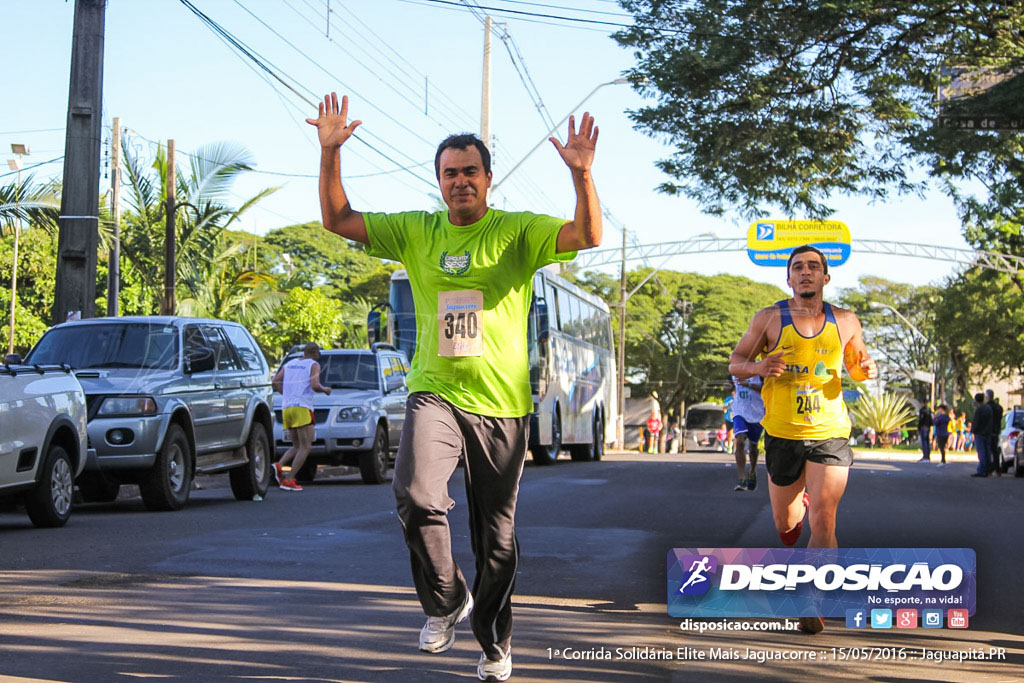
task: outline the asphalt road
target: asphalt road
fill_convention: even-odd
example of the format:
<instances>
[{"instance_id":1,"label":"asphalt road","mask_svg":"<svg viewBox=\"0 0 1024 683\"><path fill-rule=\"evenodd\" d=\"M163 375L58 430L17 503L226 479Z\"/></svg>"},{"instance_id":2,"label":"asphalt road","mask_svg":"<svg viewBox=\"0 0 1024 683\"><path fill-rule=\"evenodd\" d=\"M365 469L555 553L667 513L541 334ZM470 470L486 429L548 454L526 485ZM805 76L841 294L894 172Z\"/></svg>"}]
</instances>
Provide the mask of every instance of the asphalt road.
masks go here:
<instances>
[{"instance_id":1,"label":"asphalt road","mask_svg":"<svg viewBox=\"0 0 1024 683\"><path fill-rule=\"evenodd\" d=\"M1024 512L1024 479L971 479L972 464L960 461L943 468L893 460L858 460L840 510L839 543L852 547L972 547L978 556L978 609L967 630L867 631L847 629L840 620L830 620L824 634L683 631L665 610L665 556L672 547L762 547L779 545L770 518L766 485L752 492L734 492L730 456L711 454L653 455L611 454L603 462L525 468L520 497L517 529L522 551L515 600L514 681L639 681L743 680L816 681L823 677L863 680L1009 681L1024 679L1024 552L1020 530ZM423 619L408 576L408 561L389 486L363 486L356 475L333 471L299 494L273 489L263 502L234 502L224 477L204 478L184 511L150 514L128 488L115 504L77 506L66 528L34 530L21 510L0 512L0 680L114 681L147 678L177 680L400 681L474 680L479 650L467 625L460 625L454 649L438 656L419 653L415 641ZM452 519L456 555L466 574L473 575L460 470L450 486L457 503ZM962 661L890 658L892 652L967 652L1005 647L1006 660ZM739 659L704 659L714 648L738 653ZM758 658L799 655L818 652L816 661ZM670 652L672 660L643 658ZM682 647L691 660L674 659Z\"/></svg>"}]
</instances>

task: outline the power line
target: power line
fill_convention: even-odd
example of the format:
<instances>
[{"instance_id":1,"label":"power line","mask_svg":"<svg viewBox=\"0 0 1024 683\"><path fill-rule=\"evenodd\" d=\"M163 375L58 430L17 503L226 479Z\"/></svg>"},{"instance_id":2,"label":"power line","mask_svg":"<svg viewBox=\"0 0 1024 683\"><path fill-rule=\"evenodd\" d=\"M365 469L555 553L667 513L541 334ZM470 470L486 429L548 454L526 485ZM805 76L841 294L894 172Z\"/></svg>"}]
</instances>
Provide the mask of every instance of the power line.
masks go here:
<instances>
[{"instance_id":1,"label":"power line","mask_svg":"<svg viewBox=\"0 0 1024 683\"><path fill-rule=\"evenodd\" d=\"M57 157L25 167L19 170L11 171L7 173L0 174L0 178L2 178L18 174L19 172L23 172L62 160L65 157L62 155Z\"/></svg>"},{"instance_id":2,"label":"power line","mask_svg":"<svg viewBox=\"0 0 1024 683\"><path fill-rule=\"evenodd\" d=\"M565 21L617 27L620 28L631 28L631 24L622 23L568 16L502 8L498 7L476 5L482 10L526 16L560 20ZM421 0L422 2L459 7L461 3L454 0Z\"/></svg>"},{"instance_id":3,"label":"power line","mask_svg":"<svg viewBox=\"0 0 1024 683\"><path fill-rule=\"evenodd\" d=\"M227 44L283 85L297 97L312 107L319 107L319 98L309 89L265 59L192 4L189 0L178 0L184 5ZM397 167L404 168L403 164L398 162L372 144L357 136L355 139L389 161ZM312 101L284 79L278 72L287 77L316 98ZM403 128L419 137L419 136L368 100L370 105ZM410 170L404 169L410 174L433 189L435 184ZM284 38L284 40L323 71L323 67ZM365 132L376 138L389 147L406 156L403 152L381 139L370 131ZM280 37L275 30L269 29ZM418 163L410 158L413 163ZM329 75L334 76L324 70Z\"/></svg>"},{"instance_id":4,"label":"power line","mask_svg":"<svg viewBox=\"0 0 1024 683\"><path fill-rule=\"evenodd\" d=\"M24 134L29 133L52 132L61 131L65 130L64 126L59 128L41 129L20 130L12 131L4 131L0 132L0 135L5 135Z\"/></svg>"}]
</instances>

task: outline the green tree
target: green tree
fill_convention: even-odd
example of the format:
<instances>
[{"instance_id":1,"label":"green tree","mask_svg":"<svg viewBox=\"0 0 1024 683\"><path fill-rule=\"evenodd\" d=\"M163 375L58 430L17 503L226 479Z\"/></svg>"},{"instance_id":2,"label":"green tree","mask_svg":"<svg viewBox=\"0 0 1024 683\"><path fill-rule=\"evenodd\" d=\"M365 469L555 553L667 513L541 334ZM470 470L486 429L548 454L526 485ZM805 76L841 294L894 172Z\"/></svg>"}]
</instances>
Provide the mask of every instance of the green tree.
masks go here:
<instances>
[{"instance_id":1,"label":"green tree","mask_svg":"<svg viewBox=\"0 0 1024 683\"><path fill-rule=\"evenodd\" d=\"M367 343L366 330L366 316L371 306L364 299L355 299L343 302L328 296L319 289L306 289L297 287L288 291L283 302L266 325L254 331L270 357L279 358L293 346L313 341L325 348L365 348Z\"/></svg>"},{"instance_id":2,"label":"green tree","mask_svg":"<svg viewBox=\"0 0 1024 683\"><path fill-rule=\"evenodd\" d=\"M1024 373L1024 295L1008 275L990 270L972 269L955 278L942 290L935 321L936 334L945 348L949 348L958 391L961 397L967 397L970 384L979 371L1004 378Z\"/></svg>"},{"instance_id":3,"label":"green tree","mask_svg":"<svg viewBox=\"0 0 1024 683\"><path fill-rule=\"evenodd\" d=\"M954 376L950 355L949 340L936 335L935 319L942 302L941 288L933 286L918 286L894 282L880 277L865 276L859 279L859 287L841 290L837 299L839 305L853 310L861 321L865 342L875 355L879 365L880 377L887 387L906 387L911 389L917 399L927 403L930 392L930 384L911 379L916 370L936 371L936 384L937 398L942 398L940 390L948 382L952 387ZM889 309L872 307L872 303L890 305L910 321L926 338L916 334Z\"/></svg>"},{"instance_id":4,"label":"green tree","mask_svg":"<svg viewBox=\"0 0 1024 683\"><path fill-rule=\"evenodd\" d=\"M634 24L614 37L634 54L638 65L628 73L636 89L654 103L631 113L639 129L674 146L674 153L657 164L669 178L659 189L692 197L710 214L736 210L752 217L771 204L791 215L826 216L832 212L826 201L837 193L882 198L894 192L911 192L922 189L913 172L924 166L960 203L968 236L976 246L996 244L992 236L1005 235L1019 250L1024 170L1021 136L975 131L969 133L935 127L937 89L951 80L944 67L983 67L1013 76L1024 64L1024 4L1007 2L965 3L952 0L846 0L800 3L765 3L761 0L620 0L634 16ZM1006 96L989 102L989 114L1020 115L1020 97ZM966 196L956 188L962 180L982 180L988 194L980 199ZM1024 82L1018 75L1012 92L1019 92Z\"/></svg>"},{"instance_id":5,"label":"green tree","mask_svg":"<svg viewBox=\"0 0 1024 683\"><path fill-rule=\"evenodd\" d=\"M356 248L347 240L324 229L320 221L288 226L271 231L264 237L263 244L268 257L276 260L275 270L280 270L285 273L288 286L299 286L307 288L322 288L329 296L337 296L348 290L352 284L364 280L381 269L381 261Z\"/></svg>"},{"instance_id":6,"label":"green tree","mask_svg":"<svg viewBox=\"0 0 1024 683\"><path fill-rule=\"evenodd\" d=\"M625 334L626 378L643 394L656 388L667 406L683 401L690 403L723 394L728 380L728 358L757 310L785 297L781 290L742 277L725 275L708 276L664 270L651 277L651 268L640 268L627 273L627 287L630 291L647 280L627 302ZM576 277L578 283L611 303L617 302L619 295L618 278L598 273L587 273ZM618 316L613 313L613 328L618 340Z\"/></svg>"}]
</instances>

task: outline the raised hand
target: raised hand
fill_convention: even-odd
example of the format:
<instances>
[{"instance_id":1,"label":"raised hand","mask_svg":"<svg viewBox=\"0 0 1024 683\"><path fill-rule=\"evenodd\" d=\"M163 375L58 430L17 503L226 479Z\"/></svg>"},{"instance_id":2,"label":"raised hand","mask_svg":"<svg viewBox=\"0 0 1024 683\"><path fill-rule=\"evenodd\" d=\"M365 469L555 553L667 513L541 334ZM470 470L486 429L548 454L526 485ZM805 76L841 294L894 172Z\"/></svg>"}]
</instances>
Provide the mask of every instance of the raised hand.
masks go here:
<instances>
[{"instance_id":1,"label":"raised hand","mask_svg":"<svg viewBox=\"0 0 1024 683\"><path fill-rule=\"evenodd\" d=\"M569 117L567 141L564 146L554 137L549 138L568 167L574 171L584 171L589 170L593 162L599 129L595 124L594 118L585 112L580 123L579 132L576 131L574 115Z\"/></svg>"},{"instance_id":2,"label":"raised hand","mask_svg":"<svg viewBox=\"0 0 1024 683\"><path fill-rule=\"evenodd\" d=\"M348 123L347 119L348 111L348 96L343 96L339 107L337 94L333 92L324 96L324 101L319 104L319 116L315 119L307 118L306 122L317 127L319 140L322 148L335 148L340 146L351 136L362 121L358 120Z\"/></svg>"}]
</instances>

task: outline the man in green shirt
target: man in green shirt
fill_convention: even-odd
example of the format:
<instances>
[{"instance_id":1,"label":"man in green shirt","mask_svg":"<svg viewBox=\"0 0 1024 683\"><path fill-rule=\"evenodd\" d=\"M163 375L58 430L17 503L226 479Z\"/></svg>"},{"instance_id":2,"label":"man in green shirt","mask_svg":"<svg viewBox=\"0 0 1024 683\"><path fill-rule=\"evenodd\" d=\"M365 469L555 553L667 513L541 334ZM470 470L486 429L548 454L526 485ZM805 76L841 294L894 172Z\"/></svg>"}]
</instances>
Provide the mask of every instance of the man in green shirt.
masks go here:
<instances>
[{"instance_id":1,"label":"man in green shirt","mask_svg":"<svg viewBox=\"0 0 1024 683\"><path fill-rule=\"evenodd\" d=\"M491 184L490 155L483 142L471 134L452 135L438 146L434 167L447 212L361 213L351 208L340 179L340 148L362 122L348 122L348 100L331 93L320 106L318 118L306 120L317 128L322 151L319 189L324 226L330 231L368 246L368 254L403 262L409 274L417 317L417 349L407 381L410 393L393 483L399 516L410 551L414 585L428 620L420 632L419 649L439 654L453 646L455 625L471 614L472 629L483 650L477 668L480 680L505 681L511 674L511 598L519 556L514 527L515 504L527 447L527 425L532 406L527 360L526 329L533 275L539 267L573 259L578 250L599 246L602 234L601 210L591 174L598 130L588 112L583 115L578 132L571 116L566 144L550 139L571 173L577 199L573 221L527 213L509 213L488 208L486 194ZM472 542L477 572L471 592L453 557L447 515L454 505L446 485L463 456Z\"/></svg>"}]
</instances>

